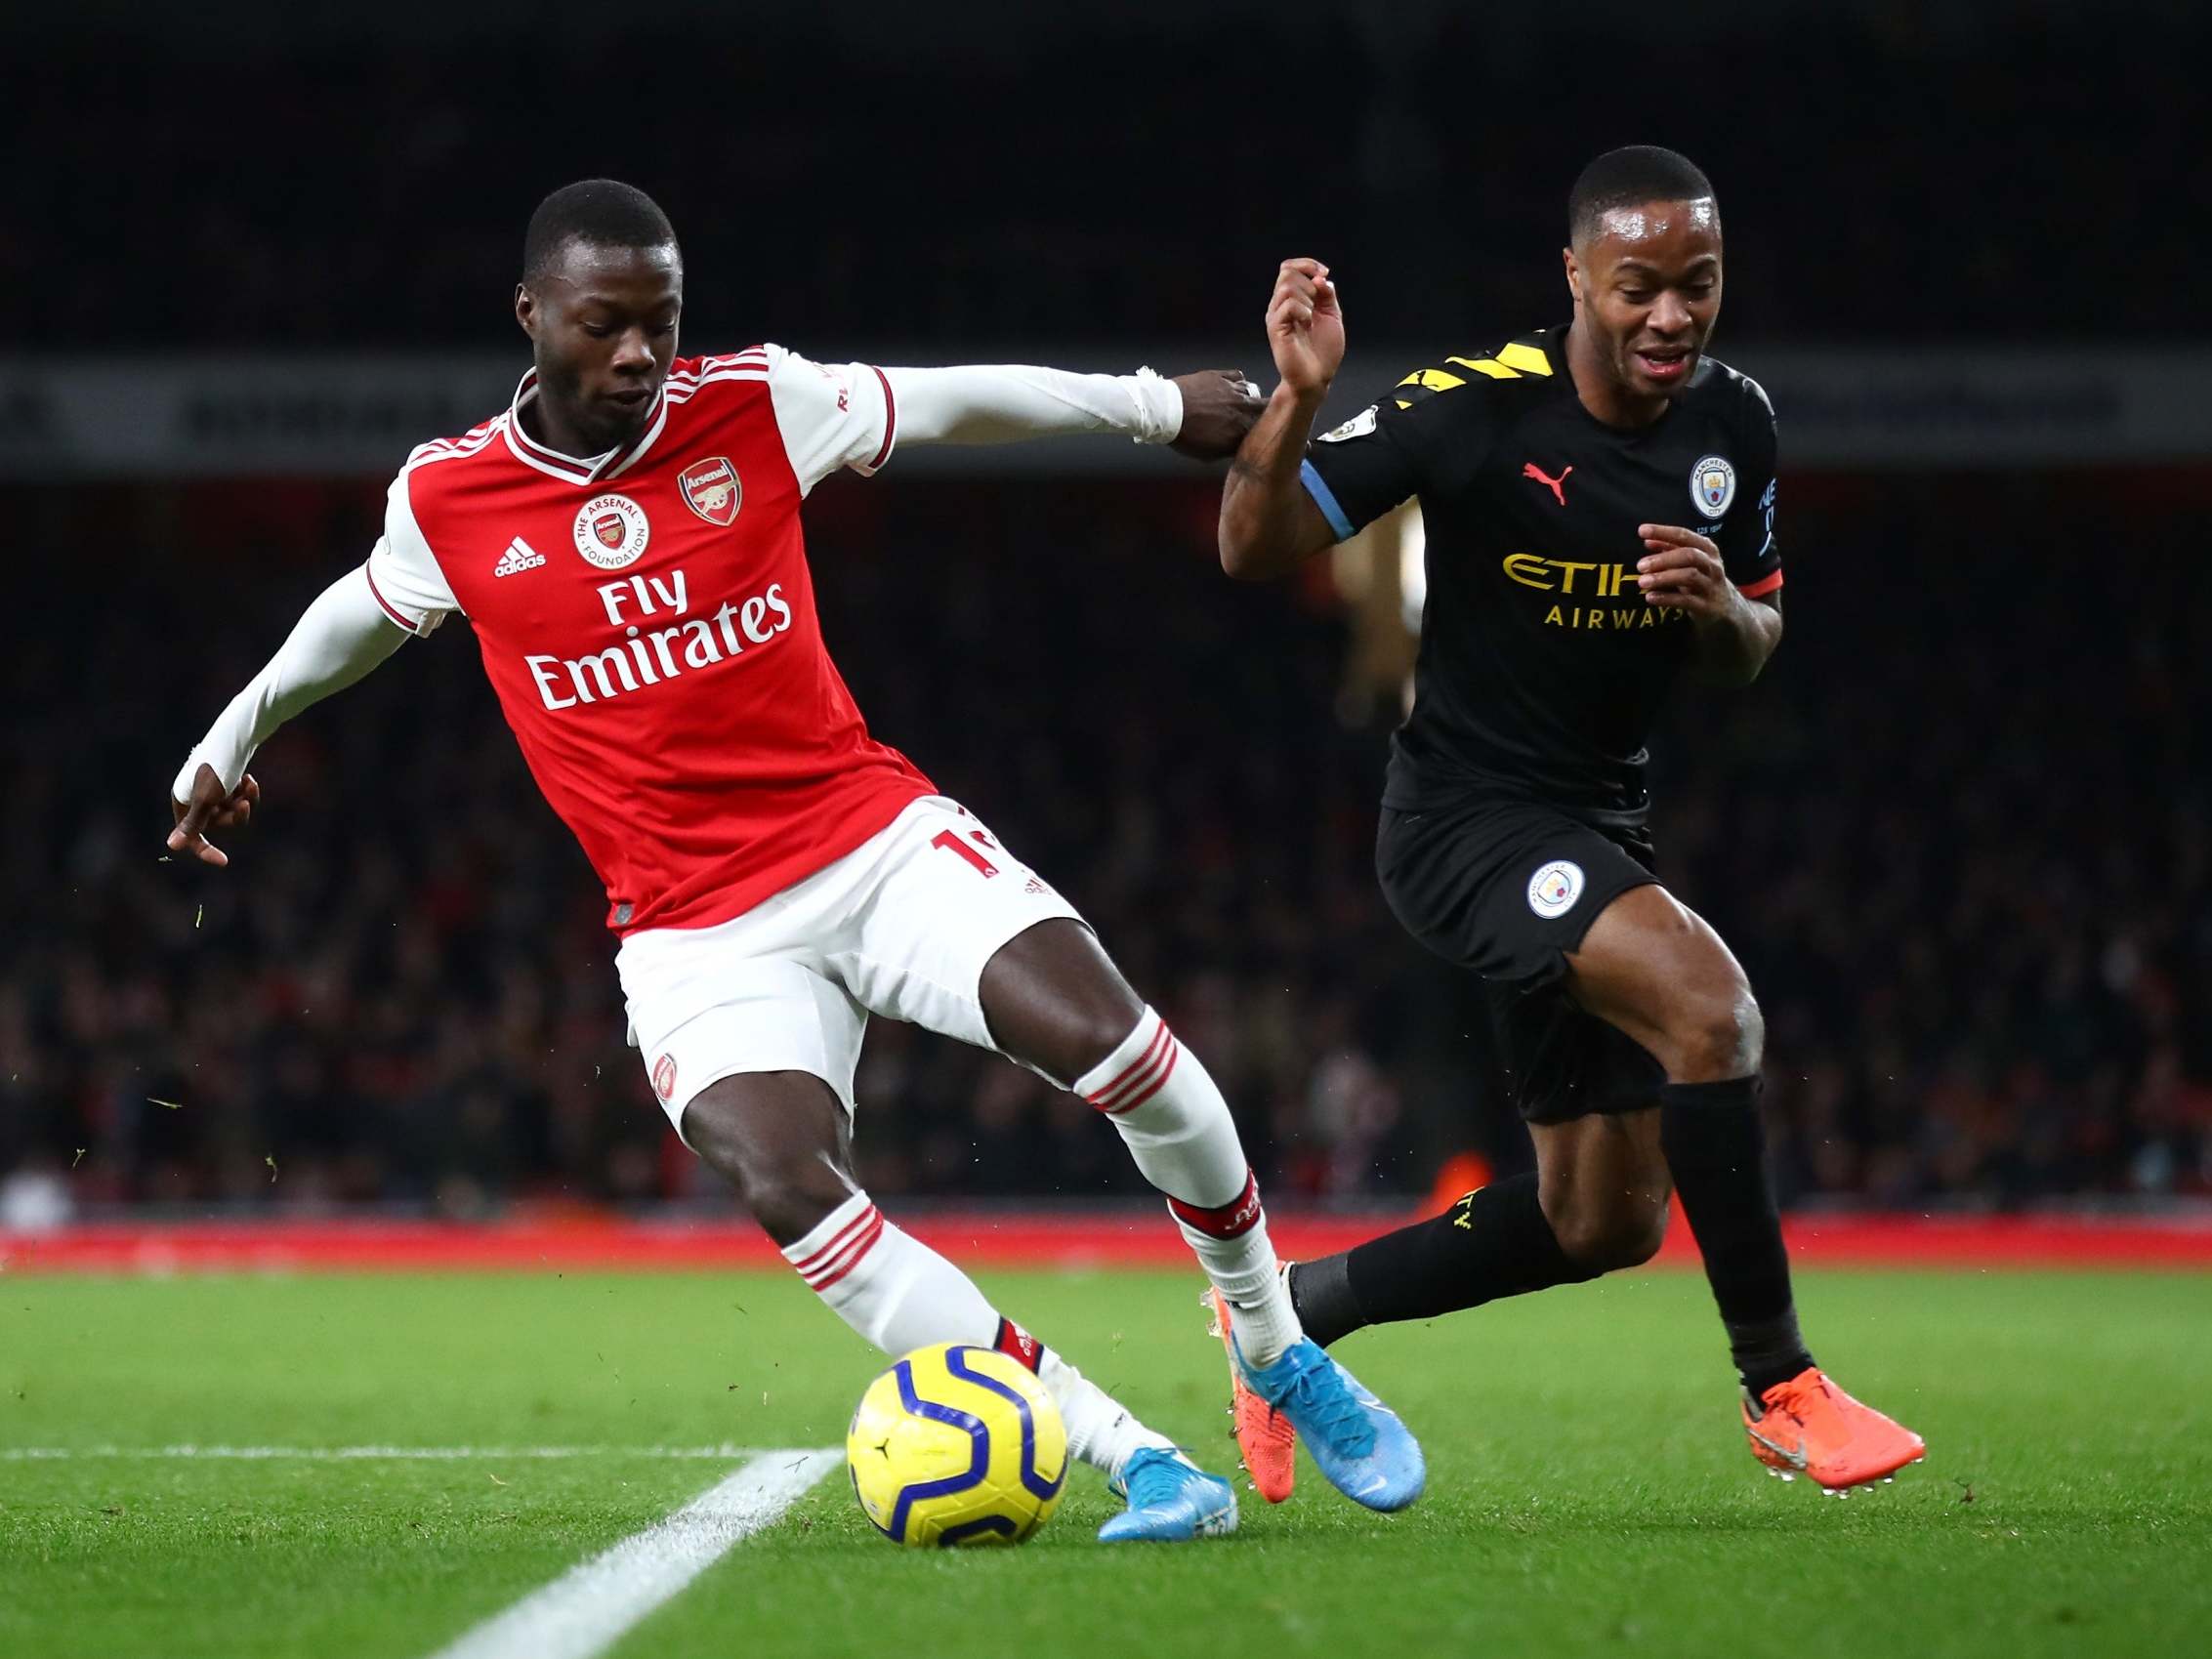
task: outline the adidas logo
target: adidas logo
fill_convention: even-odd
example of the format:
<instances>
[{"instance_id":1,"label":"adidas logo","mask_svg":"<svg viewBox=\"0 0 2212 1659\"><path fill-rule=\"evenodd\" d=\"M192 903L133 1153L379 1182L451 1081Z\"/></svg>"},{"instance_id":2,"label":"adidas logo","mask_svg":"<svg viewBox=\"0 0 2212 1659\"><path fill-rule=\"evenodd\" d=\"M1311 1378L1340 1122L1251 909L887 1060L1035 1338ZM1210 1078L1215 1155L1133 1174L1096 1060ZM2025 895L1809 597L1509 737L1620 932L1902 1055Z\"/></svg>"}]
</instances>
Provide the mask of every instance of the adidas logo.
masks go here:
<instances>
[{"instance_id":1,"label":"adidas logo","mask_svg":"<svg viewBox=\"0 0 2212 1659\"><path fill-rule=\"evenodd\" d=\"M534 550L519 535L509 545L498 560L493 572L496 579L546 564L546 557Z\"/></svg>"}]
</instances>

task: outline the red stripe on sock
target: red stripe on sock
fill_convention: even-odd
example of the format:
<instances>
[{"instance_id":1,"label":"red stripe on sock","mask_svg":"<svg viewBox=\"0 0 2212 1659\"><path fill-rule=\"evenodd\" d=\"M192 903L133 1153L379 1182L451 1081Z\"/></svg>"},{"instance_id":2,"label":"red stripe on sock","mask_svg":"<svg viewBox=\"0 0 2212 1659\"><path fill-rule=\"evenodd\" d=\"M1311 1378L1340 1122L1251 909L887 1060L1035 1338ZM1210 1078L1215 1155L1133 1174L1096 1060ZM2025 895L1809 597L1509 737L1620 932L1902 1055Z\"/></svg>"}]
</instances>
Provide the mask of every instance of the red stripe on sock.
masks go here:
<instances>
[{"instance_id":1,"label":"red stripe on sock","mask_svg":"<svg viewBox=\"0 0 2212 1659\"><path fill-rule=\"evenodd\" d=\"M802 1276L811 1288L820 1289L822 1283L833 1276L842 1277L868 1249L880 1233L883 1223L880 1213L871 1211L866 1224L834 1256L825 1260Z\"/></svg>"},{"instance_id":2,"label":"red stripe on sock","mask_svg":"<svg viewBox=\"0 0 2212 1659\"><path fill-rule=\"evenodd\" d=\"M1149 1086L1164 1074L1162 1067L1171 1066L1178 1045L1170 1030L1163 1024L1140 1067L1124 1074L1124 1081L1093 1098L1093 1102L1099 1109L1111 1113L1124 1109L1138 1093L1149 1093Z\"/></svg>"},{"instance_id":3,"label":"red stripe on sock","mask_svg":"<svg viewBox=\"0 0 2212 1659\"><path fill-rule=\"evenodd\" d=\"M1139 1092L1114 1103L1100 1108L1111 1115L1121 1115L1144 1104L1163 1088L1174 1069L1180 1055L1180 1044L1172 1044L1168 1051L1163 1065L1149 1083L1142 1085Z\"/></svg>"},{"instance_id":4,"label":"red stripe on sock","mask_svg":"<svg viewBox=\"0 0 2212 1659\"><path fill-rule=\"evenodd\" d=\"M791 1264L803 1276L818 1270L878 1214L876 1208L871 1204L816 1251Z\"/></svg>"},{"instance_id":5,"label":"red stripe on sock","mask_svg":"<svg viewBox=\"0 0 2212 1659\"><path fill-rule=\"evenodd\" d=\"M1246 1183L1240 1196L1231 1204L1216 1208L1202 1208L1169 1196L1167 1205L1178 1221L1213 1237L1226 1239L1239 1236L1258 1224L1264 1214L1255 1177L1248 1171Z\"/></svg>"},{"instance_id":6,"label":"red stripe on sock","mask_svg":"<svg viewBox=\"0 0 2212 1659\"><path fill-rule=\"evenodd\" d=\"M868 1254L883 1232L885 1224L880 1213L872 1213L871 1224L865 1233L860 1236L846 1259L824 1277L809 1281L811 1288L818 1294L825 1293L855 1269Z\"/></svg>"},{"instance_id":7,"label":"red stripe on sock","mask_svg":"<svg viewBox=\"0 0 2212 1659\"><path fill-rule=\"evenodd\" d=\"M1111 1097L1143 1072L1148 1070L1155 1060L1164 1042L1171 1037L1164 1020L1159 1022L1153 1036L1138 1058L1107 1083L1092 1093L1088 1098L1092 1103L1104 1107Z\"/></svg>"},{"instance_id":8,"label":"red stripe on sock","mask_svg":"<svg viewBox=\"0 0 2212 1659\"><path fill-rule=\"evenodd\" d=\"M997 1350L1015 1358L1033 1374L1040 1371L1043 1351L1041 1344L1013 1321L1002 1316L994 1346Z\"/></svg>"}]
</instances>

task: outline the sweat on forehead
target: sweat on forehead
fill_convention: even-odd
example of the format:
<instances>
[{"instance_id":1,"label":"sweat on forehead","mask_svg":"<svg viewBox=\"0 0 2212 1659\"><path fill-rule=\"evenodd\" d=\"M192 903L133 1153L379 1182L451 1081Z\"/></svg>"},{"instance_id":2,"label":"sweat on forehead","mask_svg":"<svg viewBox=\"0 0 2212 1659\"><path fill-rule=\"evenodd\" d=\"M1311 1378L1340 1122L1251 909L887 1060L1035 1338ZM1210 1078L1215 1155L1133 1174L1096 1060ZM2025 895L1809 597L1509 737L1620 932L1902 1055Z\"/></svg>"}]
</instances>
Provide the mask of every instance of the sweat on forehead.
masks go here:
<instances>
[{"instance_id":1,"label":"sweat on forehead","mask_svg":"<svg viewBox=\"0 0 2212 1659\"><path fill-rule=\"evenodd\" d=\"M1715 189L1701 169L1680 152L1654 145L1630 145L1607 151L1593 159L1576 179L1568 194L1567 213L1570 244L1582 247L1602 232L1601 220L1621 209L1640 210L1648 216L1654 205L1705 203L1714 214L1712 229L1718 228Z\"/></svg>"},{"instance_id":2,"label":"sweat on forehead","mask_svg":"<svg viewBox=\"0 0 2212 1659\"><path fill-rule=\"evenodd\" d=\"M1678 229L1719 236L1721 228L1717 203L1709 197L1684 201L1653 201L1610 207L1598 212L1580 239L1586 245L1604 237L1612 237L1633 245L1659 239Z\"/></svg>"}]
</instances>

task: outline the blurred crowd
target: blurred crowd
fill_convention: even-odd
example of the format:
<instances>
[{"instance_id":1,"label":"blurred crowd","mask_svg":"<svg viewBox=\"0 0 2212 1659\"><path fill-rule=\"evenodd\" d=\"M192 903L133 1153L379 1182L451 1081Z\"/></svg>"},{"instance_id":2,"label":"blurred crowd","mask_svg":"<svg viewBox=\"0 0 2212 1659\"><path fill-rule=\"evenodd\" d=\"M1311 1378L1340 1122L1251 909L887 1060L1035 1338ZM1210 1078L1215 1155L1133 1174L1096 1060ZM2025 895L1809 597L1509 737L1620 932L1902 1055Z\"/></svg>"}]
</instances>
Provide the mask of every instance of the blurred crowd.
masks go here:
<instances>
[{"instance_id":1,"label":"blurred crowd","mask_svg":"<svg viewBox=\"0 0 2212 1659\"><path fill-rule=\"evenodd\" d=\"M1543 321L1559 309L1565 194L1582 163L1612 144L1666 142L1704 163L1728 212L1734 337L2068 339L2175 330L2172 285L2203 220L2200 68L2212 45L2204 7L2048 0L2032 7L1705 4L1665 22L1618 4L1497 14L1481 6L1204 3L1112 13L1008 8L751 8L738 28L707 6L562 7L527 32L489 12L476 33L461 9L433 20L261 4L264 19L102 26L112 7L43 15L38 72L11 87L11 121L38 138L36 162L0 177L10 221L37 231L0 238L0 288L26 298L0 314L0 346L295 348L511 342L506 303L529 208L562 182L610 171L657 194L688 246L695 338L785 340L825 354L904 342L1144 342L1245 338L1280 258L1312 253L1336 265L1365 339L1411 343Z\"/></svg>"},{"instance_id":2,"label":"blurred crowd","mask_svg":"<svg viewBox=\"0 0 2212 1659\"><path fill-rule=\"evenodd\" d=\"M326 579L366 549L382 491L365 485L14 490L3 505L23 542L55 551L19 579L18 609L64 624L22 635L4 659L12 855L0 867L0 1184L104 1202L310 1206L375 1199L468 1215L519 1199L643 1202L714 1190L665 1127L624 1028L600 890L522 769L462 625L449 626L282 733L256 762L265 806L224 872L162 861L166 783L186 749ZM1748 694L1687 693L1655 741L1659 847L1672 883L1732 941L1764 1000L1778 1165L1792 1202L2009 1206L2067 1195L2149 1197L2212 1190L2212 695L2198 637L2212 610L2212 573L2193 546L2201 493L2179 475L1812 480L1784 500L1789 637L1767 680ZM1213 485L1193 482L1060 485L833 480L809 509L827 639L871 722L1071 897L1227 1090L1272 1190L1327 1203L1422 1192L1450 1154L1522 1161L1525 1138L1491 1102L1482 1008L1470 982L1400 936L1373 886L1371 850L1384 732L1336 723L1344 627L1320 581L1260 589L1229 584L1210 561ZM1074 1199L1141 1191L1113 1132L1072 1099L995 1058L878 1020L858 1078L862 1173L879 1193Z\"/></svg>"},{"instance_id":3,"label":"blurred crowd","mask_svg":"<svg viewBox=\"0 0 2212 1659\"><path fill-rule=\"evenodd\" d=\"M2059 472L1937 482L1819 480L1794 494L1787 640L1773 676L1729 712L1686 704L1662 743L1660 844L1690 874L1684 886L1749 966L1767 1016L1770 1089L1787 1189L1901 1206L1955 1193L2011 1205L2058 1194L2212 1191L2212 678L2200 643L2212 609L2212 573L2196 551L2203 488L2179 475Z\"/></svg>"}]
</instances>

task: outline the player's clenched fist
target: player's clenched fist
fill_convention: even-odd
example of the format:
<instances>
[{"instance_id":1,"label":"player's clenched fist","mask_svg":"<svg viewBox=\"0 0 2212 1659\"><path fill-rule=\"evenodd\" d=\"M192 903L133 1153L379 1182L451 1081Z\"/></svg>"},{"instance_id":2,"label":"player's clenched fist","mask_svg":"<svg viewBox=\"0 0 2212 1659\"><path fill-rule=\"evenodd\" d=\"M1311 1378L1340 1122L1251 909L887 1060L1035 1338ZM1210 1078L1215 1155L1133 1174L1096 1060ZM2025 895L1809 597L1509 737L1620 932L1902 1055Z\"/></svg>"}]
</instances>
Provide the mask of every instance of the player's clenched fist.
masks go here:
<instances>
[{"instance_id":1,"label":"player's clenched fist","mask_svg":"<svg viewBox=\"0 0 2212 1659\"><path fill-rule=\"evenodd\" d=\"M1720 551L1711 539L1680 526L1646 524L1638 528L1648 553L1638 562L1638 584L1648 603L1654 607L1686 610L1696 621L1724 614L1741 601L1732 583L1728 579Z\"/></svg>"},{"instance_id":2,"label":"player's clenched fist","mask_svg":"<svg viewBox=\"0 0 2212 1659\"><path fill-rule=\"evenodd\" d=\"M1273 354L1283 383L1296 393L1316 394L1326 390L1342 363L1346 345L1342 314L1335 286L1326 266L1312 258L1298 258L1282 262L1267 313L1267 329Z\"/></svg>"},{"instance_id":3,"label":"player's clenched fist","mask_svg":"<svg viewBox=\"0 0 2212 1659\"><path fill-rule=\"evenodd\" d=\"M260 786L250 774L243 775L236 791L226 791L213 767L203 763L196 769L190 802L171 801L176 823L166 842L172 851L188 853L204 862L218 866L228 865L228 855L206 840L205 832L212 828L230 828L246 824L260 796Z\"/></svg>"}]
</instances>

